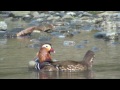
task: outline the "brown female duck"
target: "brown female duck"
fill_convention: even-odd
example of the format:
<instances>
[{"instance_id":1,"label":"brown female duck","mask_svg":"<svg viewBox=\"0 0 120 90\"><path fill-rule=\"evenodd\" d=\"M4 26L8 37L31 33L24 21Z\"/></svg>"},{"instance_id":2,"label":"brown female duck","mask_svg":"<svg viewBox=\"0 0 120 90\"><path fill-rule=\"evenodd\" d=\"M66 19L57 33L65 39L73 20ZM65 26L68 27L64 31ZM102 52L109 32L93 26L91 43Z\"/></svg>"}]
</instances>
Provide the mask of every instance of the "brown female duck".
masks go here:
<instances>
[{"instance_id":1,"label":"brown female duck","mask_svg":"<svg viewBox=\"0 0 120 90\"><path fill-rule=\"evenodd\" d=\"M69 72L74 71L84 71L90 69L92 67L94 56L95 55L93 51L89 50L87 51L82 61L74 61L70 60L64 61L52 61L52 59L50 53L50 52L54 52L54 50L51 45L52 44L45 43L47 44L43 44L40 49L38 53L37 52L37 57L39 58L35 59L36 64L35 67L35 68L39 70L50 71L71 71Z\"/></svg>"}]
</instances>

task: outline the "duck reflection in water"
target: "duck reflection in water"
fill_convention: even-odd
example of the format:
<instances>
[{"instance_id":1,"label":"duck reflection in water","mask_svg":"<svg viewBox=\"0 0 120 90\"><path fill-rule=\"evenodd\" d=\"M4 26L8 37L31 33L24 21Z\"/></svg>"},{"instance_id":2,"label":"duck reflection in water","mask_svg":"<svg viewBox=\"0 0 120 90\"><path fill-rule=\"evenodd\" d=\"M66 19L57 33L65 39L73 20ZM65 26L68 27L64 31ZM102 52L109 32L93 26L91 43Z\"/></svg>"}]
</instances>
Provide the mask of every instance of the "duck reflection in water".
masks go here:
<instances>
[{"instance_id":1,"label":"duck reflection in water","mask_svg":"<svg viewBox=\"0 0 120 90\"><path fill-rule=\"evenodd\" d=\"M94 79L95 78L94 73L92 70L85 70L87 71L79 72L66 72L56 71L58 72L54 71L50 71L52 72L46 71L32 71L31 76L30 78L33 79L31 78L38 79Z\"/></svg>"}]
</instances>

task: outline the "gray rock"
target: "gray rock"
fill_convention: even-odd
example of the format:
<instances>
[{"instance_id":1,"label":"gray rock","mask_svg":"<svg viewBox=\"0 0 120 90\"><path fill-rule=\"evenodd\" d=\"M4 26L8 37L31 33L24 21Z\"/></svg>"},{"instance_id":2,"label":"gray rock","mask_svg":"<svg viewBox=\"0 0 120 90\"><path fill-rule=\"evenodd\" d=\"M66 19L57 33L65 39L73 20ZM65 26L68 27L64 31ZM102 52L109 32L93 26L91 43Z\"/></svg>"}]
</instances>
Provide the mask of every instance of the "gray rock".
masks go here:
<instances>
[{"instance_id":1,"label":"gray rock","mask_svg":"<svg viewBox=\"0 0 120 90\"><path fill-rule=\"evenodd\" d=\"M28 26L38 26L42 20L42 18L40 22L40 20L41 19L37 20L32 20L29 24L28 22Z\"/></svg>"},{"instance_id":2,"label":"gray rock","mask_svg":"<svg viewBox=\"0 0 120 90\"><path fill-rule=\"evenodd\" d=\"M79 44L81 45L76 45L75 48L80 49L86 48L85 47L85 45Z\"/></svg>"},{"instance_id":3,"label":"gray rock","mask_svg":"<svg viewBox=\"0 0 120 90\"><path fill-rule=\"evenodd\" d=\"M87 12L83 12L83 16L91 16L93 15Z\"/></svg>"},{"instance_id":4,"label":"gray rock","mask_svg":"<svg viewBox=\"0 0 120 90\"><path fill-rule=\"evenodd\" d=\"M73 19L73 16L69 15L65 15L62 17L62 21L64 19Z\"/></svg>"},{"instance_id":5,"label":"gray rock","mask_svg":"<svg viewBox=\"0 0 120 90\"><path fill-rule=\"evenodd\" d=\"M34 18L39 18L40 16L40 14L36 11L37 12L33 12L32 14Z\"/></svg>"},{"instance_id":6,"label":"gray rock","mask_svg":"<svg viewBox=\"0 0 120 90\"><path fill-rule=\"evenodd\" d=\"M64 41L63 44L65 46L74 46L75 44L75 42L73 41Z\"/></svg>"},{"instance_id":7,"label":"gray rock","mask_svg":"<svg viewBox=\"0 0 120 90\"><path fill-rule=\"evenodd\" d=\"M0 30L0 38L3 38L7 31L5 30Z\"/></svg>"},{"instance_id":8,"label":"gray rock","mask_svg":"<svg viewBox=\"0 0 120 90\"><path fill-rule=\"evenodd\" d=\"M0 29L5 30L7 30L7 25L5 21L0 21Z\"/></svg>"},{"instance_id":9,"label":"gray rock","mask_svg":"<svg viewBox=\"0 0 120 90\"><path fill-rule=\"evenodd\" d=\"M80 30L88 31L95 30L95 26L92 24L86 24L82 26L81 25Z\"/></svg>"},{"instance_id":10,"label":"gray rock","mask_svg":"<svg viewBox=\"0 0 120 90\"><path fill-rule=\"evenodd\" d=\"M77 14L74 12L68 12L65 14L75 16Z\"/></svg>"},{"instance_id":11,"label":"gray rock","mask_svg":"<svg viewBox=\"0 0 120 90\"><path fill-rule=\"evenodd\" d=\"M32 43L34 44L30 44L29 43L28 48L39 48L41 46L37 43Z\"/></svg>"},{"instance_id":12,"label":"gray rock","mask_svg":"<svg viewBox=\"0 0 120 90\"><path fill-rule=\"evenodd\" d=\"M95 46L93 46L91 50L94 52L100 51L101 49Z\"/></svg>"},{"instance_id":13,"label":"gray rock","mask_svg":"<svg viewBox=\"0 0 120 90\"><path fill-rule=\"evenodd\" d=\"M52 15L48 17L47 20L57 20L61 18L58 16L54 16Z\"/></svg>"},{"instance_id":14,"label":"gray rock","mask_svg":"<svg viewBox=\"0 0 120 90\"><path fill-rule=\"evenodd\" d=\"M49 14L54 14L56 12L52 11L48 11Z\"/></svg>"},{"instance_id":15,"label":"gray rock","mask_svg":"<svg viewBox=\"0 0 120 90\"><path fill-rule=\"evenodd\" d=\"M97 38L102 39L100 38L105 38L106 34L106 32L98 32L94 34L94 37Z\"/></svg>"},{"instance_id":16,"label":"gray rock","mask_svg":"<svg viewBox=\"0 0 120 90\"><path fill-rule=\"evenodd\" d=\"M30 14L30 11L12 11L10 12L16 16L24 16Z\"/></svg>"},{"instance_id":17,"label":"gray rock","mask_svg":"<svg viewBox=\"0 0 120 90\"><path fill-rule=\"evenodd\" d=\"M97 38L101 39L102 38L106 40L106 41L111 40L117 40L118 38L118 34L114 32L108 32L110 33L106 32L98 32L94 34L94 37Z\"/></svg>"},{"instance_id":18,"label":"gray rock","mask_svg":"<svg viewBox=\"0 0 120 90\"><path fill-rule=\"evenodd\" d=\"M48 17L49 15L50 14L40 13L39 17L42 18Z\"/></svg>"}]
</instances>

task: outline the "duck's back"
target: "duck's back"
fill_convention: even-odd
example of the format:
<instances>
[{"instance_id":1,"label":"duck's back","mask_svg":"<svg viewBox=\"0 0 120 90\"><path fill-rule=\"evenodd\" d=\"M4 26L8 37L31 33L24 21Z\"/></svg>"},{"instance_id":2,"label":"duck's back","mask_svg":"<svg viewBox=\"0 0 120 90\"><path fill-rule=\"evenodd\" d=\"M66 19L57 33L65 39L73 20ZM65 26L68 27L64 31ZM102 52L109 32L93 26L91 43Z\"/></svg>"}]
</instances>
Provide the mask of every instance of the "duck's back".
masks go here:
<instances>
[{"instance_id":1,"label":"duck's back","mask_svg":"<svg viewBox=\"0 0 120 90\"><path fill-rule=\"evenodd\" d=\"M58 61L53 63L53 65L54 65L59 68L60 71L82 71L87 69L87 66L85 65L81 62L69 60L65 61Z\"/></svg>"}]
</instances>

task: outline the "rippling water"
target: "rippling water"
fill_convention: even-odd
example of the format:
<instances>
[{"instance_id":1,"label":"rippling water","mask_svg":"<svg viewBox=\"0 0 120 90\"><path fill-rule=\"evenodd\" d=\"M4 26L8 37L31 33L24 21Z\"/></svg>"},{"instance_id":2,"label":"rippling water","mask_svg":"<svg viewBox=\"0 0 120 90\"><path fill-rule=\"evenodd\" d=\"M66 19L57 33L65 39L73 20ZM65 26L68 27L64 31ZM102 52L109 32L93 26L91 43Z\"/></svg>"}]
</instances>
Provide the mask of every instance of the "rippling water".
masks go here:
<instances>
[{"instance_id":1,"label":"rippling water","mask_svg":"<svg viewBox=\"0 0 120 90\"><path fill-rule=\"evenodd\" d=\"M81 61L85 53L90 49L94 51L95 53L95 59L93 65L93 67L91 71L81 72L40 72L32 71L28 69L28 62L34 58L38 49L39 48L31 48L27 47L30 43L31 45L30 38L26 38L20 39L21 38L11 39L0 39L0 79L65 79L85 79L89 78L98 79L115 79L120 78L120 54L119 56L120 50L120 45L119 41L117 42L112 41L108 42L106 42L102 39L95 39L93 36L94 33L92 32L83 32L81 33L76 35L70 38L61 38L53 37L50 42L51 42L56 52L55 54L53 53L51 54L53 59L62 61L63 60L70 60ZM64 41L74 41L76 45L72 46L64 46ZM80 47L75 47L79 45L83 46L82 48ZM88 41L87 43L85 42Z\"/></svg>"}]
</instances>

